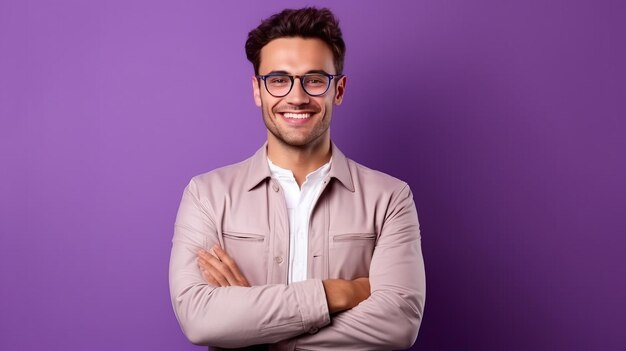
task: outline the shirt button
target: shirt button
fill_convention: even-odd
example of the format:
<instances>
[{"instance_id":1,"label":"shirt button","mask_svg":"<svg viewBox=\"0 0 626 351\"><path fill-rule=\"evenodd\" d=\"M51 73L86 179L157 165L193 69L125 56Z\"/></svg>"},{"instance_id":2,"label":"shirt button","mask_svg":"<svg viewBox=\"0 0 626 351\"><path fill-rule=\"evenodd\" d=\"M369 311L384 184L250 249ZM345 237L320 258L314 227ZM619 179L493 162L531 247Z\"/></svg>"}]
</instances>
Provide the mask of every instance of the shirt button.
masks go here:
<instances>
[{"instance_id":1,"label":"shirt button","mask_svg":"<svg viewBox=\"0 0 626 351\"><path fill-rule=\"evenodd\" d=\"M281 256L277 256L274 258L275 262L279 264L283 262L283 258Z\"/></svg>"},{"instance_id":2,"label":"shirt button","mask_svg":"<svg viewBox=\"0 0 626 351\"><path fill-rule=\"evenodd\" d=\"M310 334L314 334L318 332L319 329L315 327L314 327L310 329L309 332Z\"/></svg>"},{"instance_id":3,"label":"shirt button","mask_svg":"<svg viewBox=\"0 0 626 351\"><path fill-rule=\"evenodd\" d=\"M273 183L272 184L272 189L276 192L280 191L279 190L279 186L277 184Z\"/></svg>"}]
</instances>

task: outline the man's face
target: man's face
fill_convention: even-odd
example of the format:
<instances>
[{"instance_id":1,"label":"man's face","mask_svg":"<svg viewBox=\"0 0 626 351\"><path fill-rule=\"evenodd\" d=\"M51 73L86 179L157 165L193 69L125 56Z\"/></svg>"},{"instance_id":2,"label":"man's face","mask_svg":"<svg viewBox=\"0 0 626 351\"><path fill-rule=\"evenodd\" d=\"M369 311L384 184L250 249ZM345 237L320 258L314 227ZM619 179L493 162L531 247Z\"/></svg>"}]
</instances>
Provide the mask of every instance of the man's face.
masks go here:
<instances>
[{"instance_id":1,"label":"man's face","mask_svg":"<svg viewBox=\"0 0 626 351\"><path fill-rule=\"evenodd\" d=\"M303 90L300 79L295 79L293 86L289 94L283 97L275 97L269 94L262 80L256 78L252 79L255 104L261 108L265 124L268 130L268 141L277 141L287 145L300 147L313 146L329 137L333 103L339 105L342 101L345 88L345 77L341 77L337 83L333 80L325 95L314 97L309 95ZM329 47L322 40L317 39L293 37L276 39L270 42L261 49L259 75L265 75L277 72L285 73L291 75L302 75L307 73L323 71L329 74L337 74L334 68L333 55Z\"/></svg>"}]
</instances>

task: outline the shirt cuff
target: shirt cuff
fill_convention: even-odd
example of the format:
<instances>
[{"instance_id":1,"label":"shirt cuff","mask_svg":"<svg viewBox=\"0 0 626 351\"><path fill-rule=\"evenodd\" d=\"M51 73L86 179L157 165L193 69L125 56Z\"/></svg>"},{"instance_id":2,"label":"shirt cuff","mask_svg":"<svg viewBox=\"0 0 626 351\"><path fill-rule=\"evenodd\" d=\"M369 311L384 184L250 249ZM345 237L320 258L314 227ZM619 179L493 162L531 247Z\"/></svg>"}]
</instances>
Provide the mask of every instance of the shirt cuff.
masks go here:
<instances>
[{"instance_id":1,"label":"shirt cuff","mask_svg":"<svg viewBox=\"0 0 626 351\"><path fill-rule=\"evenodd\" d=\"M330 316L325 291L321 279L312 279L291 284L293 286L302 318L304 332L314 333L330 323Z\"/></svg>"}]
</instances>

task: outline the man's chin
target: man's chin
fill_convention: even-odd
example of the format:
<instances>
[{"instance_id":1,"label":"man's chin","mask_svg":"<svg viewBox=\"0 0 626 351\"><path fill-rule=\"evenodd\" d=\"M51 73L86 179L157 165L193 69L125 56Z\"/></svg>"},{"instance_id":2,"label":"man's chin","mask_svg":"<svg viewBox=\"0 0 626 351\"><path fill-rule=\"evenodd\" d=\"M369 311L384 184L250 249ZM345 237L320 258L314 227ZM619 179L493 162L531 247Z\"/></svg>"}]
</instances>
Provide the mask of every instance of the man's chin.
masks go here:
<instances>
[{"instance_id":1,"label":"man's chin","mask_svg":"<svg viewBox=\"0 0 626 351\"><path fill-rule=\"evenodd\" d=\"M281 141L284 145L297 148L303 148L310 145L311 144L310 140L292 139L287 139L289 140L282 139Z\"/></svg>"}]
</instances>

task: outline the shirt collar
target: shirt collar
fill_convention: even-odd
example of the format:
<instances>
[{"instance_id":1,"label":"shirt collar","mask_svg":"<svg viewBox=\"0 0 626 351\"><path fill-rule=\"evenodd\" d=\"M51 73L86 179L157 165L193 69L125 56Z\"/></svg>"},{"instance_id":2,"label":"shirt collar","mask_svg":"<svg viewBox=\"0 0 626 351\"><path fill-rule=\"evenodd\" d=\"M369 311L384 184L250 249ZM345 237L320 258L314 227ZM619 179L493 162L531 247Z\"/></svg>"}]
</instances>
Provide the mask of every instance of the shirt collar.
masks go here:
<instances>
[{"instance_id":1,"label":"shirt collar","mask_svg":"<svg viewBox=\"0 0 626 351\"><path fill-rule=\"evenodd\" d=\"M281 179L295 179L292 171L288 169L283 168L275 164L267 157L267 160L272 176L273 177ZM308 174L307 173L306 179L312 181L316 179L321 179L325 177L329 173L329 169L332 163L332 156L331 160Z\"/></svg>"},{"instance_id":2,"label":"shirt collar","mask_svg":"<svg viewBox=\"0 0 626 351\"><path fill-rule=\"evenodd\" d=\"M272 173L267 160L267 141L250 159L249 165L244 183L248 191L252 190L263 181L271 177ZM348 163L348 160L335 144L331 142L332 162L329 172L329 178L336 178L345 187L353 193L355 191Z\"/></svg>"}]
</instances>

